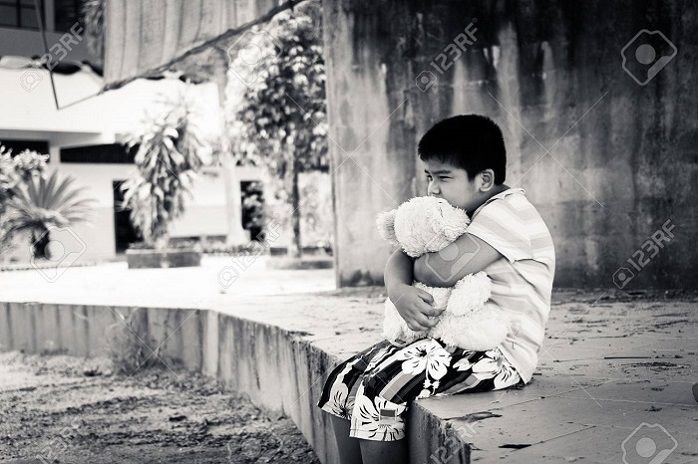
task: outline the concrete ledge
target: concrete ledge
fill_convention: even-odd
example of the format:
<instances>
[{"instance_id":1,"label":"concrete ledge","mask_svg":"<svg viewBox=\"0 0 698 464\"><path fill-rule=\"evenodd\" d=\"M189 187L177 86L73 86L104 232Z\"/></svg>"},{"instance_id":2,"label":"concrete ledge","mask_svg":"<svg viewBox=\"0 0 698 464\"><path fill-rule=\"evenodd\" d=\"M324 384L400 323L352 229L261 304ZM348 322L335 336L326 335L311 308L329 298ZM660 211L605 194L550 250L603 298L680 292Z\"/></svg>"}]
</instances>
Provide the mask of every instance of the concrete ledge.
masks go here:
<instances>
[{"instance_id":1,"label":"concrete ledge","mask_svg":"<svg viewBox=\"0 0 698 464\"><path fill-rule=\"evenodd\" d=\"M108 356L115 331L125 329L125 319L130 321L129 327L152 356L157 356L168 366L178 365L219 379L227 388L247 394L254 403L272 412L285 414L296 423L323 463L338 463L336 447L327 416L315 406L328 371L342 358L320 347L323 343L316 343L309 339L310 333L282 327L258 320L251 320L214 310L78 305L15 302L0 304L0 350L21 350L27 353L61 353L81 357ZM416 447L417 454L441 446L448 435L436 418L423 408L414 408L411 419L420 425L415 428L421 444L426 439L429 445ZM465 453L463 459L449 461L455 463L468 462ZM368 344L359 342L360 347Z\"/></svg>"},{"instance_id":2,"label":"concrete ledge","mask_svg":"<svg viewBox=\"0 0 698 464\"><path fill-rule=\"evenodd\" d=\"M333 257L317 257L313 256L298 258L281 257L276 256L274 257L270 257L266 262L267 269L286 270L317 269L331 269L334 265Z\"/></svg>"},{"instance_id":3,"label":"concrete ledge","mask_svg":"<svg viewBox=\"0 0 698 464\"><path fill-rule=\"evenodd\" d=\"M677 441L673 462L690 462L698 453L698 437L694 433L698 407L691 393L698 361L694 332L698 316L695 299L684 301L657 298L616 300L601 295L569 294L556 297L548 325L548 334L533 383L522 389L419 400L411 408L408 428L412 464L487 462L564 462L585 458L584 462L622 462L623 444L642 423L659 424ZM215 304L209 309L31 303L0 303L0 349L39 353L61 352L77 356L108 355L110 336L132 316L139 339L169 364L177 363L221 380L227 387L247 394L258 406L289 416L298 426L323 463L337 463L336 449L327 416L314 406L328 371L340 360L378 340L383 295L369 296L364 291L266 296L238 296L234 304Z\"/></svg>"}]
</instances>

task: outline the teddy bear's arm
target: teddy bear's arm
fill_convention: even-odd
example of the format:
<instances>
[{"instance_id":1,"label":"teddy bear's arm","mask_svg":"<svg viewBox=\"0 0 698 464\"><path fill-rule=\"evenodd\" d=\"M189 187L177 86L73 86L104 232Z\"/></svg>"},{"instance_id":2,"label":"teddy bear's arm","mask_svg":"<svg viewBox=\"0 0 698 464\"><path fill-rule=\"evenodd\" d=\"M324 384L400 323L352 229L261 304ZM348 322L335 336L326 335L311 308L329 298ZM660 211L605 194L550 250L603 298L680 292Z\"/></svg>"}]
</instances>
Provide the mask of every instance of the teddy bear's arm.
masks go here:
<instances>
[{"instance_id":1,"label":"teddy bear's arm","mask_svg":"<svg viewBox=\"0 0 698 464\"><path fill-rule=\"evenodd\" d=\"M499 252L486 242L473 235L465 233L438 253L426 253L414 261L414 279L434 287L453 287L462 277L479 272L502 257Z\"/></svg>"},{"instance_id":2,"label":"teddy bear's arm","mask_svg":"<svg viewBox=\"0 0 698 464\"><path fill-rule=\"evenodd\" d=\"M381 238L387 241L394 246L399 246L395 233L395 219L397 210L395 209L390 211L379 213L376 218L376 227Z\"/></svg>"}]
</instances>

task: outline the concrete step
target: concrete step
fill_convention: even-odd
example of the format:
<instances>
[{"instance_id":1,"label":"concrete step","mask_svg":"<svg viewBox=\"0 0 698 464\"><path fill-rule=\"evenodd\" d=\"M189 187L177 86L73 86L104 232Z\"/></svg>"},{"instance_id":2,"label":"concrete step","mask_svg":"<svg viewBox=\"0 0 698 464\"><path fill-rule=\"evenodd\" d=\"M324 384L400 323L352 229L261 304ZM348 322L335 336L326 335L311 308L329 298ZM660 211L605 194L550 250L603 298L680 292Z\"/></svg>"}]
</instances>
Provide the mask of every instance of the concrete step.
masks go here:
<instances>
[{"instance_id":1,"label":"concrete step","mask_svg":"<svg viewBox=\"0 0 698 464\"><path fill-rule=\"evenodd\" d=\"M521 389L418 400L411 409L408 430L413 463L520 462L624 462L633 464L645 454L668 451L672 457L666 462L692 463L698 455L698 407L691 391L696 380L698 342L695 336L698 313L695 301L654 299L613 301L556 298L551 312L546 339L533 383ZM28 352L63 352L78 356L108 355L114 334L128 326L152 355L174 368L175 363L220 379L231 389L248 394L255 404L292 418L324 463L337 463L336 449L327 418L315 405L327 373L337 363L378 340L383 296L379 294L329 292L312 294L243 296L201 309L8 302L0 305L0 349L22 349Z\"/></svg>"}]
</instances>

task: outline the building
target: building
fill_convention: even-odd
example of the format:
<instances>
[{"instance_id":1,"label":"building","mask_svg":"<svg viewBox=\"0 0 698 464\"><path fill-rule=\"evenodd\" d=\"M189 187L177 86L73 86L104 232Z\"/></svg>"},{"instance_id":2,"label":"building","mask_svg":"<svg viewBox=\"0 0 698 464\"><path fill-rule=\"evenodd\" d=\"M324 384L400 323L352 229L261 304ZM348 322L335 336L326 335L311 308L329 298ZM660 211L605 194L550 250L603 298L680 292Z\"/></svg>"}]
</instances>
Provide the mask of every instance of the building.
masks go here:
<instances>
[{"instance_id":1,"label":"building","mask_svg":"<svg viewBox=\"0 0 698 464\"><path fill-rule=\"evenodd\" d=\"M42 0L41 6L49 58L56 66L52 75L46 68L35 65L45 49L32 0L9 0L0 2L0 142L17 153L26 147L49 154L48 170L75 177L77 185L87 187L87 194L97 201L89 224L77 224L71 229L85 243L85 251L79 259L90 261L116 258L137 237L126 212L119 209L121 183L137 171L131 158L119 142L148 109L152 108L161 95L172 95L184 91L192 95L205 119L204 137L214 139L223 126L217 88L214 83L191 85L174 78L154 80L138 79L119 89L95 96L103 86L98 68L93 67L85 42L80 35L79 0ZM226 166L207 168L194 187L185 215L171 225L171 237L217 237L232 245L249 241L250 235L242 226L241 183L262 180L260 168ZM14 250L16 259L25 260L29 254L29 246Z\"/></svg>"}]
</instances>

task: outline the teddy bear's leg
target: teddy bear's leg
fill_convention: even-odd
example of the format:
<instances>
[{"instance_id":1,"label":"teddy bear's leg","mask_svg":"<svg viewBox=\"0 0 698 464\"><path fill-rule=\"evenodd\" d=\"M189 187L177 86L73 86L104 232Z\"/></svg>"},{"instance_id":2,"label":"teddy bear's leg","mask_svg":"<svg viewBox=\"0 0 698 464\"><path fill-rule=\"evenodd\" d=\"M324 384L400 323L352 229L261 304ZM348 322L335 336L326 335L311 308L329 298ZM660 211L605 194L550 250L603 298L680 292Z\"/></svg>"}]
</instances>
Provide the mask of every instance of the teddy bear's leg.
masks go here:
<instances>
[{"instance_id":1,"label":"teddy bear's leg","mask_svg":"<svg viewBox=\"0 0 698 464\"><path fill-rule=\"evenodd\" d=\"M487 350L497 346L503 342L509 330L509 325L503 311L484 305L491 295L491 282L485 273L481 272L466 276L458 281L449 295L445 313L440 322L432 331L439 334L439 336L446 344L453 345L469 350Z\"/></svg>"},{"instance_id":2,"label":"teddy bear's leg","mask_svg":"<svg viewBox=\"0 0 698 464\"><path fill-rule=\"evenodd\" d=\"M474 309L482 306L491 297L491 281L483 271L478 273L467 275L458 281L451 292L446 307L448 312L455 315L463 315L468 313Z\"/></svg>"},{"instance_id":3,"label":"teddy bear's leg","mask_svg":"<svg viewBox=\"0 0 698 464\"><path fill-rule=\"evenodd\" d=\"M481 307L461 316L452 316L446 321L447 327L444 329L448 334L444 341L448 343L451 342L455 345L468 350L485 351L496 347L503 343L510 329L510 325L507 318L501 310L493 308Z\"/></svg>"},{"instance_id":4,"label":"teddy bear's leg","mask_svg":"<svg viewBox=\"0 0 698 464\"><path fill-rule=\"evenodd\" d=\"M452 346L459 346L457 342L457 332L460 328L457 324L458 317L445 311L441 316L438 324L430 330L429 335L434 338L438 338L447 345Z\"/></svg>"},{"instance_id":5,"label":"teddy bear's leg","mask_svg":"<svg viewBox=\"0 0 698 464\"><path fill-rule=\"evenodd\" d=\"M449 336L444 330L447 326L447 324L444 324L444 320L448 318L448 313L443 313L440 318L438 323L430 329L428 335L433 338L437 338L443 341L444 343L449 344L448 340Z\"/></svg>"}]
</instances>

